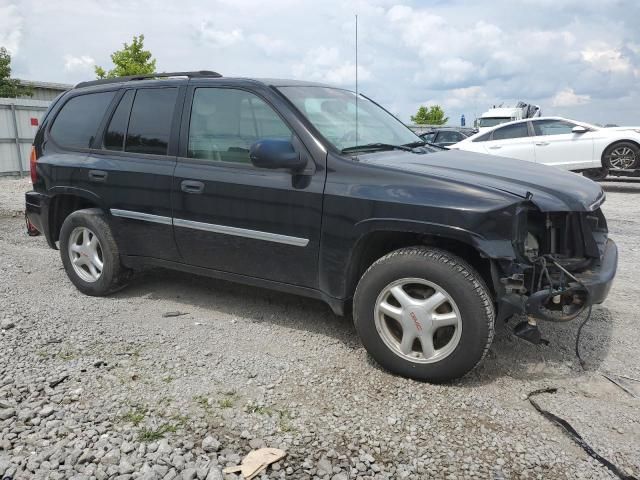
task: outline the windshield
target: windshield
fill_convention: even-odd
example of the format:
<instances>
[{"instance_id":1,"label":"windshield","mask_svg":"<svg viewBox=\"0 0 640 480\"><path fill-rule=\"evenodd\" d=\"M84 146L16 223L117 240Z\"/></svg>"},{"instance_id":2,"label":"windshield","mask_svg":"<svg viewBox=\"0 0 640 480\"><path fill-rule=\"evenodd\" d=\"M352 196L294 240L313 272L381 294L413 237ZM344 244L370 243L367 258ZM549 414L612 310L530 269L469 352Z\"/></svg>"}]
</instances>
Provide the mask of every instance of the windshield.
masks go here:
<instances>
[{"instance_id":1,"label":"windshield","mask_svg":"<svg viewBox=\"0 0 640 480\"><path fill-rule=\"evenodd\" d=\"M492 127L500 124L503 123L511 121L513 119L506 117L483 117L478 120L478 126L481 127Z\"/></svg>"},{"instance_id":2,"label":"windshield","mask_svg":"<svg viewBox=\"0 0 640 480\"><path fill-rule=\"evenodd\" d=\"M336 88L326 87L307 86L295 87L291 86L278 88L333 146L340 150L355 147L359 145L376 144L406 145L421 142L420 138L396 118L377 105L361 95L357 97L357 110L356 106L356 94L350 91Z\"/></svg>"}]
</instances>

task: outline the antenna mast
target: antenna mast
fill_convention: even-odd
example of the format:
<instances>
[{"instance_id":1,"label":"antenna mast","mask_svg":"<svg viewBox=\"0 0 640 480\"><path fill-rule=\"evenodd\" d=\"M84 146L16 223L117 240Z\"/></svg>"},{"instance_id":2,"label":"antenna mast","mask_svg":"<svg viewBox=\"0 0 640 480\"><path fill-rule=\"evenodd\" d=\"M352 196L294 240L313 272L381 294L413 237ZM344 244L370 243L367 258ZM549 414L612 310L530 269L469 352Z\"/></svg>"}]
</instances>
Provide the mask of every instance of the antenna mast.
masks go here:
<instances>
[{"instance_id":1,"label":"antenna mast","mask_svg":"<svg viewBox=\"0 0 640 480\"><path fill-rule=\"evenodd\" d=\"M355 129L356 133L355 143L357 146L359 137L358 134L358 98L359 94L358 85L358 16L356 13L355 18L355 80L356 100L355 104L356 108L356 116L355 114L356 122L356 127Z\"/></svg>"}]
</instances>

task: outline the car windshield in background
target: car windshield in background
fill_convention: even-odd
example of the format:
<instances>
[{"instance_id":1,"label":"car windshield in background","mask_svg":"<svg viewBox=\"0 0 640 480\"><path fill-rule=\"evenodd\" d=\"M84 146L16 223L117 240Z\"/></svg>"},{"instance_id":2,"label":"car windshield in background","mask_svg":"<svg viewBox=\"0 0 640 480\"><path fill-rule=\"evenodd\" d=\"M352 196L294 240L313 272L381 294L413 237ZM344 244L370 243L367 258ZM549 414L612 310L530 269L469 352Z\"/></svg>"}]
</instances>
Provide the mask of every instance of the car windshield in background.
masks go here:
<instances>
[{"instance_id":1,"label":"car windshield in background","mask_svg":"<svg viewBox=\"0 0 640 480\"><path fill-rule=\"evenodd\" d=\"M335 88L310 86L290 86L278 88L300 111L330 143L340 150L349 149L353 151L353 147L378 144L383 145L412 145L421 143L421 139L396 118L379 106L362 96L358 96L356 116L356 94L350 91Z\"/></svg>"},{"instance_id":2,"label":"car windshield in background","mask_svg":"<svg viewBox=\"0 0 640 480\"><path fill-rule=\"evenodd\" d=\"M510 121L511 119L503 117L499 117L495 118L486 117L484 118L480 118L478 121L478 126L481 127L491 127Z\"/></svg>"}]
</instances>

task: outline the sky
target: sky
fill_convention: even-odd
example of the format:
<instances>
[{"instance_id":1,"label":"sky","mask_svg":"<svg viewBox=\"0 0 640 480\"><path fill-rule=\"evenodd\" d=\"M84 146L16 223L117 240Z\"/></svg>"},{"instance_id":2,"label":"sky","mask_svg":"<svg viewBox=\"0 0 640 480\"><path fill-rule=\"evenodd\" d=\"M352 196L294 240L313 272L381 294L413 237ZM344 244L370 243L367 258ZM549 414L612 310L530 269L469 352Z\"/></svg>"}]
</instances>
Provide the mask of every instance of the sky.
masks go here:
<instances>
[{"instance_id":1,"label":"sky","mask_svg":"<svg viewBox=\"0 0 640 480\"><path fill-rule=\"evenodd\" d=\"M481 1L431 0L414 1L384 0L180 0L0 0L0 44L13 54L13 77L22 79L69 83L95 78L94 65L111 68L110 55L137 34L145 34L145 45L157 60L157 71L214 70L226 76L294 78L324 82L355 89L355 15L358 14L358 89L407 122L420 105L442 105L452 124L458 124L463 113L468 122L495 104L511 105L520 100L540 105L544 115L558 115L599 124L640 125L640 0L489 0Z\"/></svg>"}]
</instances>

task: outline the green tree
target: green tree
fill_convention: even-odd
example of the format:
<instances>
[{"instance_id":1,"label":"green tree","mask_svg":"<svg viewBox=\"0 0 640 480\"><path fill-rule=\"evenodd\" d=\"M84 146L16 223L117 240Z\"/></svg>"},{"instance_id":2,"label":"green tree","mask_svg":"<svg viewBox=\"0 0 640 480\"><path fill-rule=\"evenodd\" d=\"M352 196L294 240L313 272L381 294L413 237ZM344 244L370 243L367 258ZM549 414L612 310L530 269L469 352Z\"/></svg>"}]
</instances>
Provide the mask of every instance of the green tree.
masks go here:
<instances>
[{"instance_id":1,"label":"green tree","mask_svg":"<svg viewBox=\"0 0 640 480\"><path fill-rule=\"evenodd\" d=\"M124 43L123 49L115 51L110 57L115 67L107 72L100 66L95 66L95 73L99 79L109 78L132 75L150 74L155 72L156 66L156 60L152 58L151 52L144 49L144 35L134 36L131 44Z\"/></svg>"},{"instance_id":2,"label":"green tree","mask_svg":"<svg viewBox=\"0 0 640 480\"><path fill-rule=\"evenodd\" d=\"M19 80L11 78L11 56L5 47L0 47L0 97L5 98L12 98L24 96L32 96L32 88L21 84Z\"/></svg>"},{"instance_id":3,"label":"green tree","mask_svg":"<svg viewBox=\"0 0 640 480\"><path fill-rule=\"evenodd\" d=\"M415 116L411 116L411 120L414 124L421 125L443 125L447 123L449 118L445 117L445 113L439 105L435 105L428 108L424 106L420 106Z\"/></svg>"}]
</instances>

